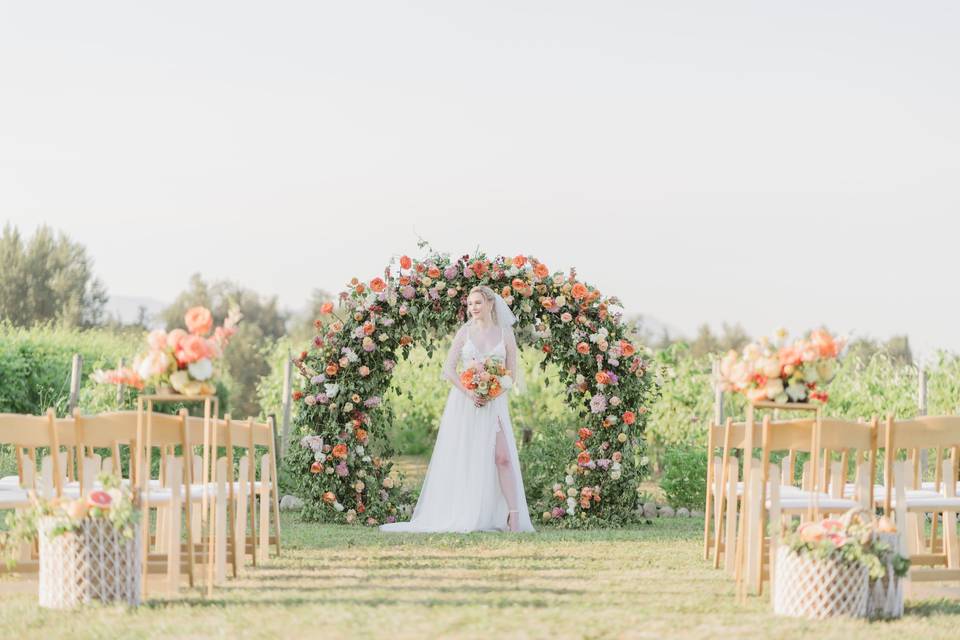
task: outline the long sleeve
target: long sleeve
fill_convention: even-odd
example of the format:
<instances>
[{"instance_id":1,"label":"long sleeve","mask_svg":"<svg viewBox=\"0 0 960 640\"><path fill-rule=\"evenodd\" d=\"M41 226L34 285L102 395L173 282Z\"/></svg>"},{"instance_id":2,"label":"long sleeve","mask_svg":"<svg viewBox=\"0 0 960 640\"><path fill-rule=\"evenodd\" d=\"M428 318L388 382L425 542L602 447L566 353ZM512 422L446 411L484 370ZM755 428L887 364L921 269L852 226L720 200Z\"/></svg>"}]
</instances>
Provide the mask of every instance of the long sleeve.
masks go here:
<instances>
[{"instance_id":1,"label":"long sleeve","mask_svg":"<svg viewBox=\"0 0 960 640\"><path fill-rule=\"evenodd\" d=\"M518 364L517 359L518 350L515 336L512 330L508 328L504 330L504 342L506 354L506 359L505 366L511 373L510 375L516 378Z\"/></svg>"},{"instance_id":2,"label":"long sleeve","mask_svg":"<svg viewBox=\"0 0 960 640\"><path fill-rule=\"evenodd\" d=\"M518 354L518 347L515 335L511 328L507 328L505 331L504 341L506 350L506 358L505 365L513 379L513 392L518 394L524 392L525 388L523 366L519 361Z\"/></svg>"},{"instance_id":3,"label":"long sleeve","mask_svg":"<svg viewBox=\"0 0 960 640\"><path fill-rule=\"evenodd\" d=\"M451 381L454 385L463 390L457 370L457 366L460 359L461 353L467 338L467 328L465 324L459 329L455 335L442 370L442 377Z\"/></svg>"}]
</instances>

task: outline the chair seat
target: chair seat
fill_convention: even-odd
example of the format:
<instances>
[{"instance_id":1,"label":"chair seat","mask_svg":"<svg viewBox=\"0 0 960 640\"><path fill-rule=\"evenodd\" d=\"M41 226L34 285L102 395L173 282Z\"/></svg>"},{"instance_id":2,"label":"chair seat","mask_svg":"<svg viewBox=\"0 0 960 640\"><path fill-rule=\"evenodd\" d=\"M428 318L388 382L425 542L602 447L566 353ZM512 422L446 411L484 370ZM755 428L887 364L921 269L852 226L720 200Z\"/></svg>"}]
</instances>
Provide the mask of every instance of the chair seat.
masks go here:
<instances>
[{"instance_id":1,"label":"chair seat","mask_svg":"<svg viewBox=\"0 0 960 640\"><path fill-rule=\"evenodd\" d=\"M780 485L780 491L781 495L793 495L804 492L803 490L795 486L791 485ZM738 481L737 486L737 495L742 497L743 493L743 483Z\"/></svg>"},{"instance_id":2,"label":"chair seat","mask_svg":"<svg viewBox=\"0 0 960 640\"><path fill-rule=\"evenodd\" d=\"M0 491L0 509L15 509L30 506L31 502L27 492L17 487L18 488L10 488Z\"/></svg>"},{"instance_id":3,"label":"chair seat","mask_svg":"<svg viewBox=\"0 0 960 640\"><path fill-rule=\"evenodd\" d=\"M19 476L15 475L11 475L0 478L0 490L10 487L14 487L19 488L20 484L20 480Z\"/></svg>"},{"instance_id":4,"label":"chair seat","mask_svg":"<svg viewBox=\"0 0 960 640\"><path fill-rule=\"evenodd\" d=\"M844 511L859 506L859 503L851 499L843 498L834 498L825 493L821 493L816 495L817 501L817 506L820 511L827 511L831 512ZM807 492L801 492L790 495L783 495L779 501L780 508L783 510L805 510L813 506L814 494ZM767 508L770 509L772 505L770 500L767 500Z\"/></svg>"},{"instance_id":5,"label":"chair seat","mask_svg":"<svg viewBox=\"0 0 960 640\"><path fill-rule=\"evenodd\" d=\"M944 510L960 510L960 497L949 497L943 496L934 492L919 490L910 490L906 492L906 508L909 510L916 510L920 511L927 510L931 511ZM892 505L895 509L898 503L895 494L892 499Z\"/></svg>"},{"instance_id":6,"label":"chair seat","mask_svg":"<svg viewBox=\"0 0 960 640\"><path fill-rule=\"evenodd\" d=\"M930 481L928 482L921 482L921 489L924 490L934 492L938 494L943 495L942 491L944 487L944 483L941 483L941 487L939 491L935 482ZM956 484L956 493L960 496L960 480Z\"/></svg>"}]
</instances>

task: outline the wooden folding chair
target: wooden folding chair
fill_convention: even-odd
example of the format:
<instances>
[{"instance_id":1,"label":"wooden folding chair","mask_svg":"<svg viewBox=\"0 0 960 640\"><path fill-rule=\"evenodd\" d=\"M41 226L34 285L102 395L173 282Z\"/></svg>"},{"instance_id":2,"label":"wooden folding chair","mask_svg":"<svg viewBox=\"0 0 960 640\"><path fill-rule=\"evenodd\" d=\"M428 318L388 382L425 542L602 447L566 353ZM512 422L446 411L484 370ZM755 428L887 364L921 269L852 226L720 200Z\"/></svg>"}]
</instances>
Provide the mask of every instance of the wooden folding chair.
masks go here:
<instances>
[{"instance_id":1,"label":"wooden folding chair","mask_svg":"<svg viewBox=\"0 0 960 640\"><path fill-rule=\"evenodd\" d=\"M957 490L957 471L960 458L960 416L939 416L899 420L888 417L886 424L884 466L885 489L883 506L885 514L894 516L901 534L902 552L911 558L910 581L943 581L960 580L960 543L957 536L957 516L960 512L960 497ZM922 474L917 464L918 452L923 449L936 449L935 480L925 489L922 483ZM924 535L925 514L930 514L932 520L930 538ZM897 455L905 451L907 459L899 460ZM938 529L942 535L938 541Z\"/></svg>"},{"instance_id":2,"label":"wooden folding chair","mask_svg":"<svg viewBox=\"0 0 960 640\"><path fill-rule=\"evenodd\" d=\"M61 455L56 418L53 409L49 409L44 416L13 414L0 414L0 444L11 445L14 449L19 475L10 477L0 484L0 510L15 510L32 508L32 495L48 498L60 497L63 492L64 479L62 465L65 456ZM34 554L35 548L25 545L20 551L16 572L37 572L39 566ZM37 470L37 453L47 448L47 454L41 457L39 474ZM0 565L0 572L6 572L6 566Z\"/></svg>"}]
</instances>

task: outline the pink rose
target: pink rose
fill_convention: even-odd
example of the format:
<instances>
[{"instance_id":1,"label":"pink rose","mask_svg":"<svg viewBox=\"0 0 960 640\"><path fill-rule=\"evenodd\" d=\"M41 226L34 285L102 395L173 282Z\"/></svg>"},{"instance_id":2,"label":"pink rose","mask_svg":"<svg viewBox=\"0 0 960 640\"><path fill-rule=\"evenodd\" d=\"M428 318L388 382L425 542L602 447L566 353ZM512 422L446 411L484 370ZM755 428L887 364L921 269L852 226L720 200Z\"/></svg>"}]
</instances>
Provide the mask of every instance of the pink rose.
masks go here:
<instances>
[{"instance_id":1,"label":"pink rose","mask_svg":"<svg viewBox=\"0 0 960 640\"><path fill-rule=\"evenodd\" d=\"M179 347L175 354L178 361L182 364L190 364L211 356L207 341L198 335L189 335L181 340Z\"/></svg>"},{"instance_id":2,"label":"pink rose","mask_svg":"<svg viewBox=\"0 0 960 640\"><path fill-rule=\"evenodd\" d=\"M171 331L167 336L167 347L175 351L179 349L180 344L184 338L186 338L188 334L183 330L178 328Z\"/></svg>"}]
</instances>

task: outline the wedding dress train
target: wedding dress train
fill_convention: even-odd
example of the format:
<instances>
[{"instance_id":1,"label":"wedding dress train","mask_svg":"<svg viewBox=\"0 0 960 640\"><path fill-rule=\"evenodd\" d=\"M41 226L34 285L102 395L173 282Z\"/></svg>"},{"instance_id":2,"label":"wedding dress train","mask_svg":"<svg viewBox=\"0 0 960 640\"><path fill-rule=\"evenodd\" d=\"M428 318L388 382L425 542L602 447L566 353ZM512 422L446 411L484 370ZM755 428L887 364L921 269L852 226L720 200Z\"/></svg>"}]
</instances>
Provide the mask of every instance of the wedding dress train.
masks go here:
<instances>
[{"instance_id":1,"label":"wedding dress train","mask_svg":"<svg viewBox=\"0 0 960 640\"><path fill-rule=\"evenodd\" d=\"M509 415L507 393L503 393L483 406L478 408L467 395L455 386L449 392L441 419L437 438L418 501L410 521L380 525L383 532L445 532L502 531L507 529L508 505L494 456L498 431L503 433L509 456L509 467L507 477L511 477L519 531L534 532L529 515L522 482L516 443ZM464 325L456 335L444 368L445 377L457 376L457 362L461 360L466 367L471 362L493 356L504 359L507 368L515 373L517 364L515 339L511 330L498 328L500 340L490 349L478 349L469 333L469 325Z\"/></svg>"}]
</instances>

